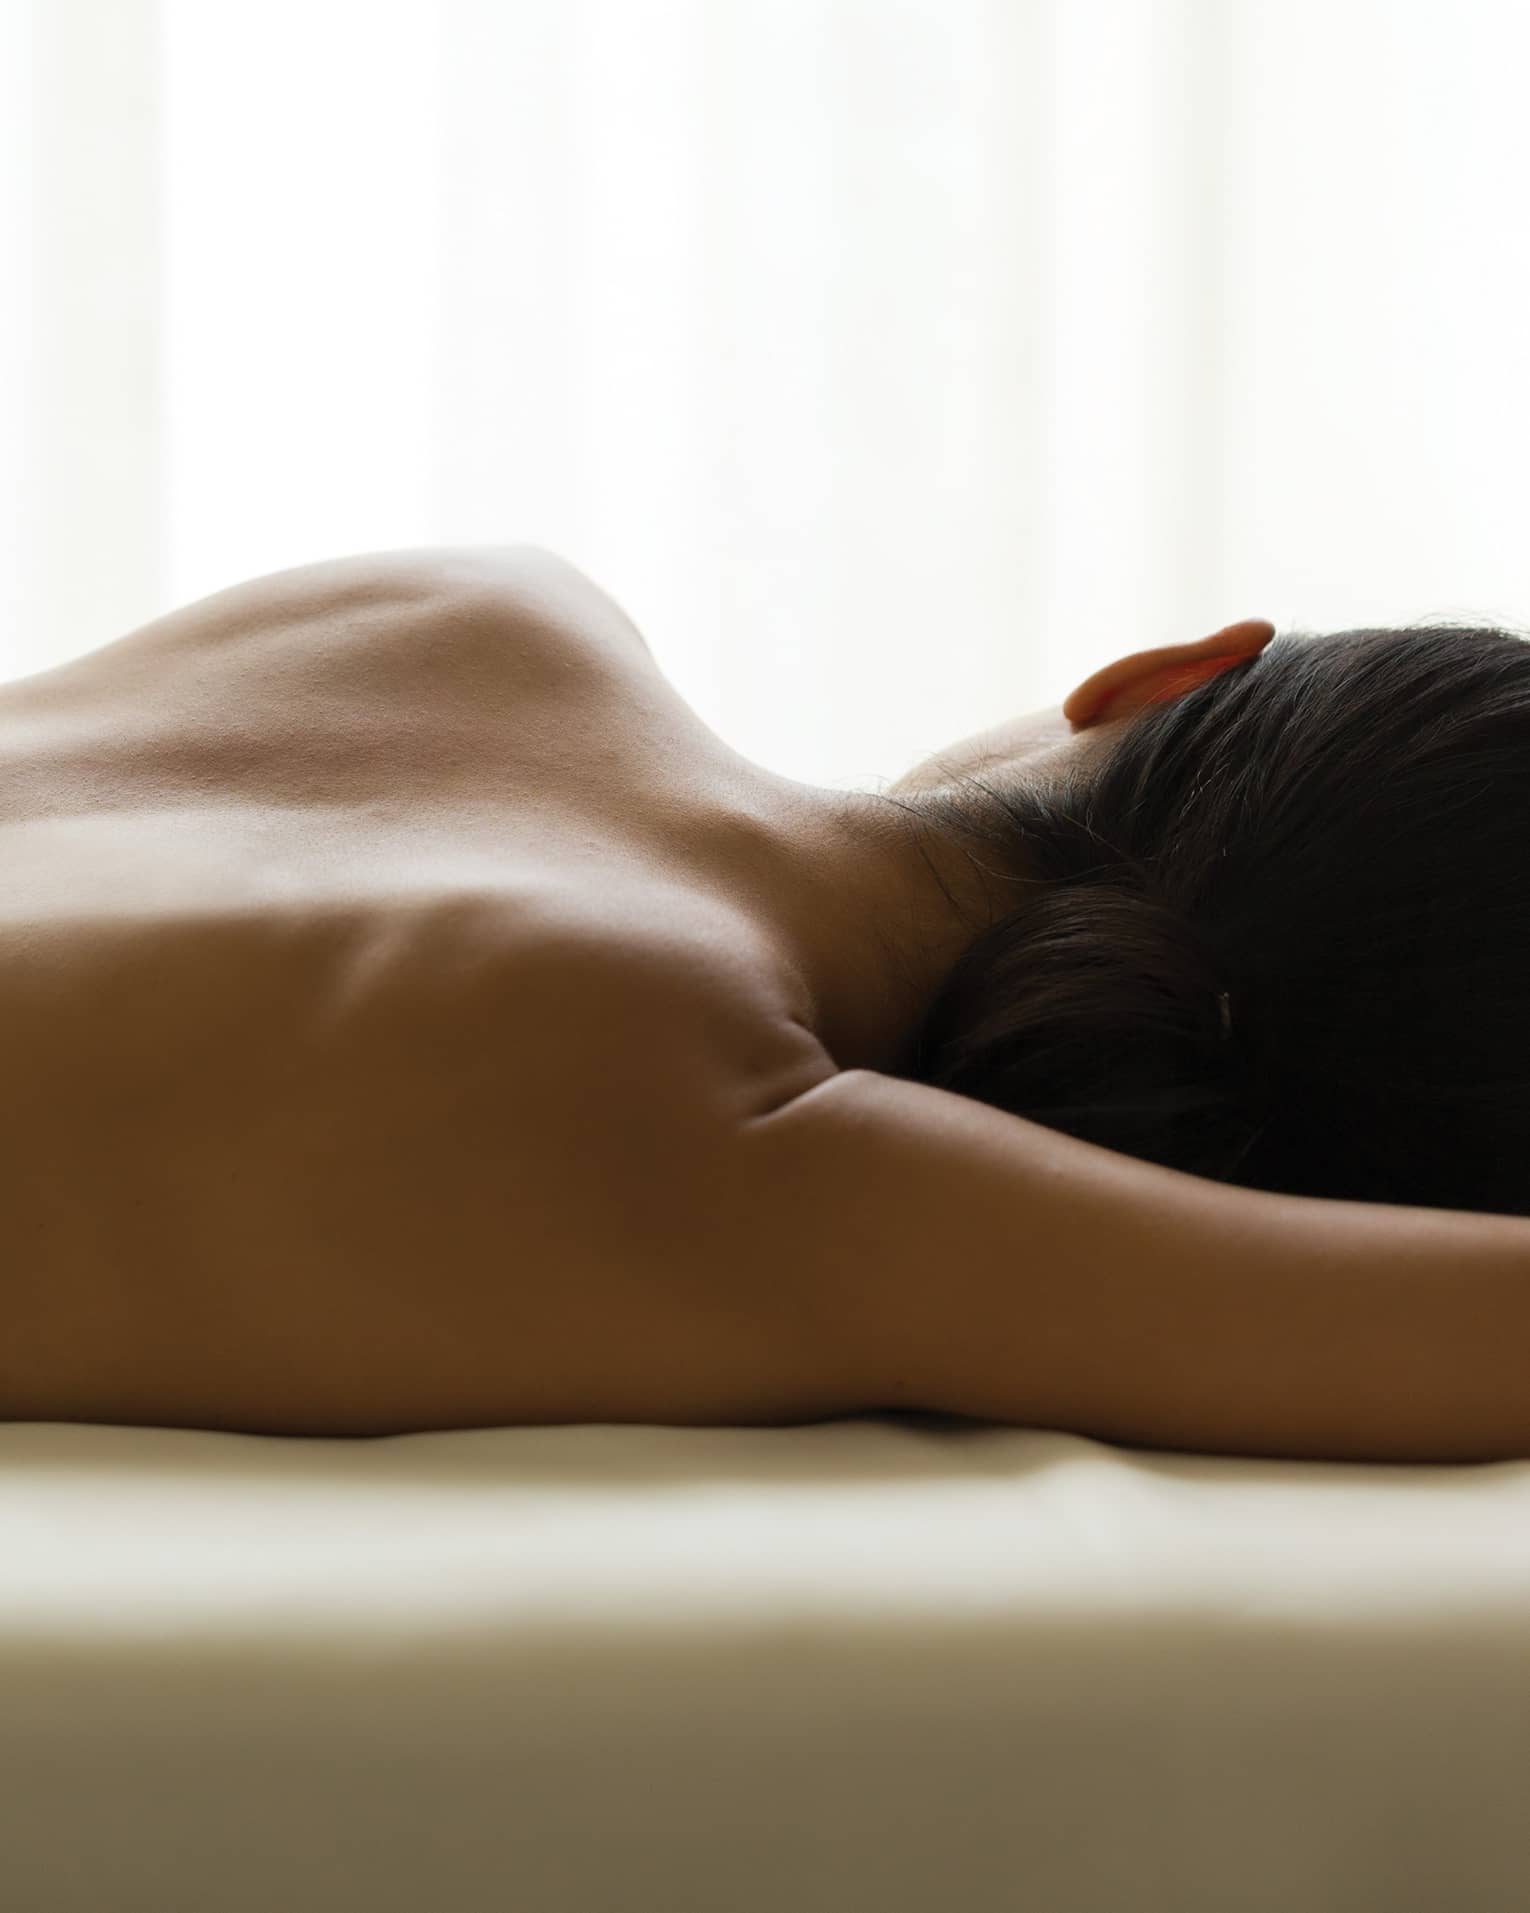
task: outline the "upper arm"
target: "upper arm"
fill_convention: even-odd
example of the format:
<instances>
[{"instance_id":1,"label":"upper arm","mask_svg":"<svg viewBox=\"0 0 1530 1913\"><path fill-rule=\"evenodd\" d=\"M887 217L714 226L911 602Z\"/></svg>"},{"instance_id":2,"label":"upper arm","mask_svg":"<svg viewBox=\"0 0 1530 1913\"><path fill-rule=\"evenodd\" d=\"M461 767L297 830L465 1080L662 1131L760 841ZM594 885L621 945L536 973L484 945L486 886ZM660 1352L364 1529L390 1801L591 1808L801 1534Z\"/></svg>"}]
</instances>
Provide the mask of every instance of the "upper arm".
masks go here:
<instances>
[{"instance_id":1,"label":"upper arm","mask_svg":"<svg viewBox=\"0 0 1530 1913\"><path fill-rule=\"evenodd\" d=\"M1240 1189L1128 1157L945 1091L859 1069L840 1073L750 1124L740 1143L751 1164L752 1226L746 1250L760 1282L775 1268L823 1345L838 1351L847 1394L864 1410L914 1408L1066 1430L1128 1445L1292 1458L1435 1462L1530 1456L1530 1387L1523 1378L1530 1339L1530 1224L1521 1218L1291 1196Z\"/></svg>"}]
</instances>

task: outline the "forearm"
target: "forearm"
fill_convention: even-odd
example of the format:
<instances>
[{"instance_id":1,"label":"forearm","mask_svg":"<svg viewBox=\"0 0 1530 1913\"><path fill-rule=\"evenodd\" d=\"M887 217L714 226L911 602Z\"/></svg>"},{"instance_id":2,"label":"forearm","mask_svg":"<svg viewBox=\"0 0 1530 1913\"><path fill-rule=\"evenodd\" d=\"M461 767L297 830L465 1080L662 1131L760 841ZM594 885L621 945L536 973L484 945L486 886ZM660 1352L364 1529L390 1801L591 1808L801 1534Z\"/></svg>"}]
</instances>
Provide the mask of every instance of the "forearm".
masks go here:
<instances>
[{"instance_id":1,"label":"forearm","mask_svg":"<svg viewBox=\"0 0 1530 1913\"><path fill-rule=\"evenodd\" d=\"M1270 1457L1425 1463L1530 1458L1530 1219L1271 1195L1165 1172L1059 1138L1031 1193L1038 1252L1019 1279L994 1262L962 1271L965 1331L941 1406L954 1413L1074 1430L1129 1445ZM1119 1187L1110 1183L1111 1160L1121 1164Z\"/></svg>"}]
</instances>

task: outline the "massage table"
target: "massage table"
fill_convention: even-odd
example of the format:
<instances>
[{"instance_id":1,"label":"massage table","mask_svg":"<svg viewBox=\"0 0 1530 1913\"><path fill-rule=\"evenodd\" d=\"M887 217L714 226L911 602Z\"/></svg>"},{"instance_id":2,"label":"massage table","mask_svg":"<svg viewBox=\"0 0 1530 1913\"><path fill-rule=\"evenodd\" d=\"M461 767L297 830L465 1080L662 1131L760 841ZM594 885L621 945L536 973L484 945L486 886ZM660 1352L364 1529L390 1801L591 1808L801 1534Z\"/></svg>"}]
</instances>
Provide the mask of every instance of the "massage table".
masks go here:
<instances>
[{"instance_id":1,"label":"massage table","mask_svg":"<svg viewBox=\"0 0 1530 1913\"><path fill-rule=\"evenodd\" d=\"M781 1429L572 1424L322 1440L60 1423L0 1424L0 1909L20 1913L996 1913L1504 1913L1530 1908L1530 1463L1418 1466L1278 1462L1126 1449L1063 1433L892 1412Z\"/></svg>"}]
</instances>

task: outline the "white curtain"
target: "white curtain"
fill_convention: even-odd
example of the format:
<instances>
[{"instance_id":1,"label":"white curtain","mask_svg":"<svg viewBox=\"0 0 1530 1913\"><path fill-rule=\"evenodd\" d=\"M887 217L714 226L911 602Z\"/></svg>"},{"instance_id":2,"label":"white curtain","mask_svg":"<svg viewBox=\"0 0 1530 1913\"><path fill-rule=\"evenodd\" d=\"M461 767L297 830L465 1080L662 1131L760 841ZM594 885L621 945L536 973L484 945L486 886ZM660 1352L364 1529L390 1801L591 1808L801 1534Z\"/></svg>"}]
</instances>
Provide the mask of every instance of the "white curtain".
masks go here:
<instances>
[{"instance_id":1,"label":"white curtain","mask_svg":"<svg viewBox=\"0 0 1530 1913\"><path fill-rule=\"evenodd\" d=\"M965 732L1052 701L1106 658L1252 614L1317 628L1448 615L1524 623L1530 602L1526 485L1530 8L1509 0L453 0L0 0L0 678L42 670L234 581L321 557L396 546L533 541L564 552L624 603L699 714L746 755L806 781L864 789Z\"/></svg>"}]
</instances>

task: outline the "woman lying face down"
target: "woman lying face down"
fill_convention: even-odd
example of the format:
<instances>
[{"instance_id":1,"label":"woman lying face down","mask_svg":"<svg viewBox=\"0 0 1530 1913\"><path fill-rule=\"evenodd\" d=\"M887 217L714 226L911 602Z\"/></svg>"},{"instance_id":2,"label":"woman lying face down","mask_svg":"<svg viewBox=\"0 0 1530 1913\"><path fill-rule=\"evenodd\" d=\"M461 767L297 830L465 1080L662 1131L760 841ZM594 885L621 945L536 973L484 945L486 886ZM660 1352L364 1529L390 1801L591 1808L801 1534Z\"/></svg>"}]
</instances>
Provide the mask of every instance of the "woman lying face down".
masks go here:
<instances>
[{"instance_id":1,"label":"woman lying face down","mask_svg":"<svg viewBox=\"0 0 1530 1913\"><path fill-rule=\"evenodd\" d=\"M1063 702L957 744L879 792L822 791L749 764L695 718L625 617L567 565L519 549L351 559L254 582L4 692L12 793L6 1047L20 1113L6 1137L19 1205L1 1415L333 1433L583 1419L773 1423L901 1405L1227 1453L1450 1460L1527 1455L1524 971L1519 859L1530 814L1530 647L1509 631L1441 626L1278 636L1264 620L1116 660ZM58 1162L89 1200L56 1201Z\"/></svg>"}]
</instances>

